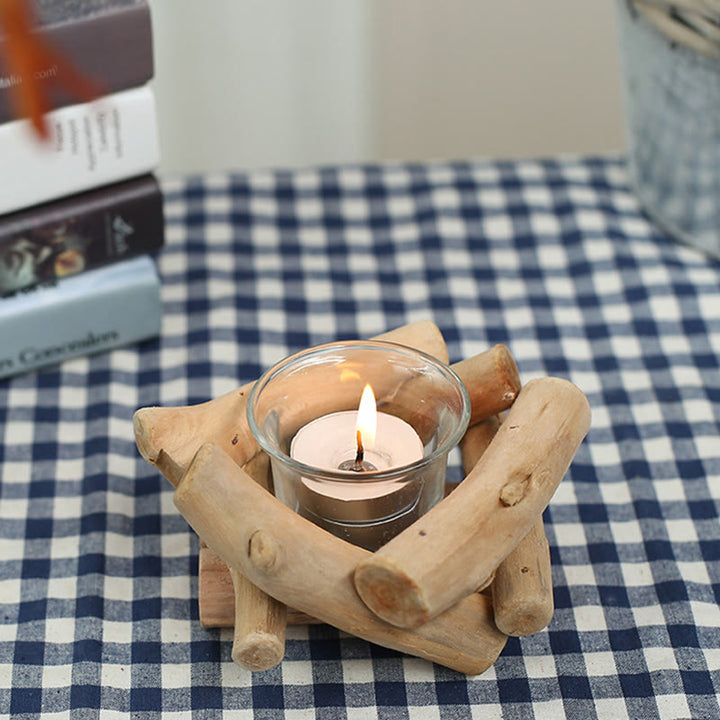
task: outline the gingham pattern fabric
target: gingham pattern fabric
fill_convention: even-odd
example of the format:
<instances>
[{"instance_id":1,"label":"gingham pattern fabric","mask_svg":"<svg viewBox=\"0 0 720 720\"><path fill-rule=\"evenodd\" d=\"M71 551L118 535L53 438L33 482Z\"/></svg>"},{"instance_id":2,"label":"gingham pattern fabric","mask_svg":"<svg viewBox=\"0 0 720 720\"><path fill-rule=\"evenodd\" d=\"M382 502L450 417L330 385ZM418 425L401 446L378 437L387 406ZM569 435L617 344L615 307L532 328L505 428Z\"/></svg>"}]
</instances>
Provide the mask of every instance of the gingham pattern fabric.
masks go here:
<instances>
[{"instance_id":1,"label":"gingham pattern fabric","mask_svg":"<svg viewBox=\"0 0 720 720\"><path fill-rule=\"evenodd\" d=\"M621 157L534 161L396 165L223 175L165 181L168 244L158 256L165 312L161 338L0 383L0 718L285 718L429 720L542 718L704 720L720 719L720 436L720 264L662 235L638 210ZM552 556L556 611L550 628L531 637L510 640L496 664L481 676L471 677L352 638L327 626L289 628L286 658L278 668L257 674L231 663L231 632L201 628L197 608L197 539L172 505L172 488L135 450L131 416L139 406L199 403L245 383L286 354L323 341L369 336L423 317L435 320L445 335L453 362L504 342L516 358L523 381L546 374L567 377L585 391L593 408L593 426L544 516ZM452 457L448 479L459 479L459 459Z\"/></svg>"}]
</instances>

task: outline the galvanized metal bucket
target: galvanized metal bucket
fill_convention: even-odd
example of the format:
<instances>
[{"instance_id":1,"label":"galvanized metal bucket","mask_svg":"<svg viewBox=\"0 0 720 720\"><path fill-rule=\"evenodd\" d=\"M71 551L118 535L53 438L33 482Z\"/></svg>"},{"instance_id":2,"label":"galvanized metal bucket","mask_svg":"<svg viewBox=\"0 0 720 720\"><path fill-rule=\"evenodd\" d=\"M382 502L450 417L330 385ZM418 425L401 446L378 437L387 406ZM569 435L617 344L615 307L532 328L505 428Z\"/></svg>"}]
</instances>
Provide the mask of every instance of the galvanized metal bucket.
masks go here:
<instances>
[{"instance_id":1,"label":"galvanized metal bucket","mask_svg":"<svg viewBox=\"0 0 720 720\"><path fill-rule=\"evenodd\" d=\"M652 16L639 11L638 6L647 4L626 0L616 0L624 76L629 165L632 184L639 200L649 215L669 234L720 259L720 49L714 54L712 43L703 38L703 43L693 47L693 37L689 34L673 37L673 25L668 32L661 22L655 25Z\"/></svg>"}]
</instances>

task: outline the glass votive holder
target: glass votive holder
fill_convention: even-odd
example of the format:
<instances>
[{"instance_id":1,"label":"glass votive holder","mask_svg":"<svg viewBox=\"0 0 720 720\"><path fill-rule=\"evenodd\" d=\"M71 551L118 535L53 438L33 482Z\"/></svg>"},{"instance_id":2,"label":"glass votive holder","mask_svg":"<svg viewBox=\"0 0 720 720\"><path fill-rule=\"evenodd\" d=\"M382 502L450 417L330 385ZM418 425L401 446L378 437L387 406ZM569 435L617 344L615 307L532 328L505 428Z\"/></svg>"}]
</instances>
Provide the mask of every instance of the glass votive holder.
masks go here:
<instances>
[{"instance_id":1,"label":"glass votive holder","mask_svg":"<svg viewBox=\"0 0 720 720\"><path fill-rule=\"evenodd\" d=\"M400 345L378 341L330 343L297 353L270 368L255 384L248 402L248 421L254 437L270 457L275 497L304 517L346 541L373 551L402 531L443 498L448 452L460 441L470 419L470 400L464 385L450 368L424 353ZM377 414L377 426L374 442L369 431L357 431L358 407L366 385L373 389Z\"/></svg>"}]
</instances>

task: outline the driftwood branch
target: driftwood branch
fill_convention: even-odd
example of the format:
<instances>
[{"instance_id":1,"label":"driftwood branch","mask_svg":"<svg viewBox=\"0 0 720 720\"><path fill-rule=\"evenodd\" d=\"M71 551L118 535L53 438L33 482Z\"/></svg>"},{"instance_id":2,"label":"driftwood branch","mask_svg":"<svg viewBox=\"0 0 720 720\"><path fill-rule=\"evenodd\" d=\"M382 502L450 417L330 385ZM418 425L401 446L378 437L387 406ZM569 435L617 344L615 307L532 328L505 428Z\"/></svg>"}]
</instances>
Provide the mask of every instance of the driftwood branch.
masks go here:
<instances>
[{"instance_id":1,"label":"driftwood branch","mask_svg":"<svg viewBox=\"0 0 720 720\"><path fill-rule=\"evenodd\" d=\"M265 594L239 572L230 567L230 574L233 583L235 604L234 623L234 638L231 658L240 666L253 670L265 670L273 667L282 661L285 653L285 634L287 618L287 609L284 604Z\"/></svg>"},{"instance_id":2,"label":"driftwood branch","mask_svg":"<svg viewBox=\"0 0 720 720\"><path fill-rule=\"evenodd\" d=\"M418 627L487 583L493 572L529 531L549 502L590 425L590 409L584 394L570 382L555 377L530 381L521 391L497 434L472 471L453 493L359 565L355 573L355 586L364 601L378 617L400 627Z\"/></svg>"},{"instance_id":3,"label":"driftwood branch","mask_svg":"<svg viewBox=\"0 0 720 720\"><path fill-rule=\"evenodd\" d=\"M544 529L543 520L539 517L528 533L515 548L498 566L493 576L490 588L496 625L503 632L512 636L534 635L548 625L552 618L554 610L553 591L549 548ZM464 474L469 474L491 442L500 426L497 416L493 417L469 429L460 444Z\"/></svg>"},{"instance_id":4,"label":"driftwood branch","mask_svg":"<svg viewBox=\"0 0 720 720\"><path fill-rule=\"evenodd\" d=\"M230 573L233 588L235 611L232 657L239 666L252 670L266 670L281 662L285 653L285 640L287 616L287 608L281 603L261 591L239 572L232 569ZM271 481L269 457L261 451L243 466L248 475L264 490L269 491Z\"/></svg>"},{"instance_id":5,"label":"driftwood branch","mask_svg":"<svg viewBox=\"0 0 720 720\"><path fill-rule=\"evenodd\" d=\"M515 362L506 346L498 344L488 350L462 361L455 363L451 366L466 387L470 396L471 408L470 426L508 409L513 403L520 392L521 386L518 369Z\"/></svg>"}]
</instances>

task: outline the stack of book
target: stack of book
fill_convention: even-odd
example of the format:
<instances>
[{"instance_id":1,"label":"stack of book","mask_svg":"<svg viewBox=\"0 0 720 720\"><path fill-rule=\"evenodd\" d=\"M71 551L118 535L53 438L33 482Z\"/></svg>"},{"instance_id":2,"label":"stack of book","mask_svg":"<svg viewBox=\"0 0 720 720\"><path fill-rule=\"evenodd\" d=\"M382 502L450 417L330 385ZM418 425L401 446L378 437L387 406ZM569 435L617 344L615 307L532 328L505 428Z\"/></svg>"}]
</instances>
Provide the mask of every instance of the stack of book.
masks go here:
<instances>
[{"instance_id":1,"label":"stack of book","mask_svg":"<svg viewBox=\"0 0 720 720\"><path fill-rule=\"evenodd\" d=\"M76 103L62 91L59 67L47 67L35 75L51 99L54 109L46 115L52 138L45 143L35 137L28 120L14 118L11 93L20 80L4 68L2 27L0 38L0 378L158 335L161 322L160 284L152 255L164 244L163 197L154 174L160 159L154 96L149 84L154 72L150 11L146 0L35 0L39 18L38 30L80 70L102 87L104 95L91 103Z\"/></svg>"}]
</instances>

